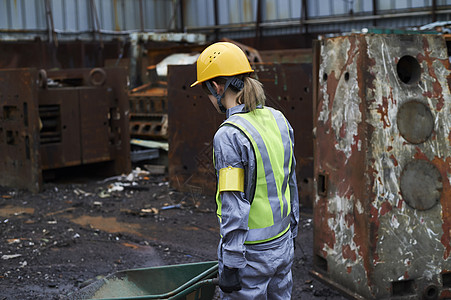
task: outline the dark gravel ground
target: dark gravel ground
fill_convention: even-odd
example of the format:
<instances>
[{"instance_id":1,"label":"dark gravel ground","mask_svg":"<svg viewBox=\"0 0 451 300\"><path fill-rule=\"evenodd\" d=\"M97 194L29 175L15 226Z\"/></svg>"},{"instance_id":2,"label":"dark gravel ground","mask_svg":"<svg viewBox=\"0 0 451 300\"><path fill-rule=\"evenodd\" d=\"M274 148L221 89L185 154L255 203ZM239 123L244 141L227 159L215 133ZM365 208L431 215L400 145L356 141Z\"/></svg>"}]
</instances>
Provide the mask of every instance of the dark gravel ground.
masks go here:
<instances>
[{"instance_id":1,"label":"dark gravel ground","mask_svg":"<svg viewBox=\"0 0 451 300\"><path fill-rule=\"evenodd\" d=\"M215 205L211 197L181 193L171 188L163 175L153 176L134 170L134 176L113 178L65 178L65 181L46 182L41 193L33 194L22 190L0 187L0 300L21 299L64 299L66 295L73 293L103 277L121 270L136 268L216 260L216 247L218 240L218 228L214 211ZM303 211L293 268L294 284L292 299L345 299L340 294L319 282L309 274L312 264L312 247L313 241L311 212Z\"/></svg>"}]
</instances>

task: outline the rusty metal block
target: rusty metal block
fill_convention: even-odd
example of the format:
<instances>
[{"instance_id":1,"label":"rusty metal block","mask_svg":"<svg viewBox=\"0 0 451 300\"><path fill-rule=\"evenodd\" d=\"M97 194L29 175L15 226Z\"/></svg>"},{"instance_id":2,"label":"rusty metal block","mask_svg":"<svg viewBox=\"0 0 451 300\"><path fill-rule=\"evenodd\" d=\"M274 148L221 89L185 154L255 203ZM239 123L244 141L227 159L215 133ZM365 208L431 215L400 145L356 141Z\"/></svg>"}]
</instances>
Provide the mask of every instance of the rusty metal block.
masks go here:
<instances>
[{"instance_id":1,"label":"rusty metal block","mask_svg":"<svg viewBox=\"0 0 451 300\"><path fill-rule=\"evenodd\" d=\"M130 134L132 138L149 139L167 139L168 135L168 120L167 109L168 105L167 94L167 87L165 82L158 82L145 85L138 91L133 90L129 93L130 113L129 120Z\"/></svg>"},{"instance_id":2,"label":"rusty metal block","mask_svg":"<svg viewBox=\"0 0 451 300\"><path fill-rule=\"evenodd\" d=\"M126 75L123 69L97 69L77 69L58 71L49 71L30 69L6 70L0 71L0 107L3 113L0 117L0 148L5 155L0 158L0 164L5 165L0 171L0 184L13 187L26 188L38 192L42 182L42 171L58 168L104 162L101 172L107 174L116 174L131 171L128 120L126 112L128 108L128 100L126 90Z\"/></svg>"},{"instance_id":3,"label":"rusty metal block","mask_svg":"<svg viewBox=\"0 0 451 300\"><path fill-rule=\"evenodd\" d=\"M168 119L167 114L147 114L141 117L137 115L130 116L130 133L133 138L152 139L167 139Z\"/></svg>"},{"instance_id":4,"label":"rusty metal block","mask_svg":"<svg viewBox=\"0 0 451 300\"><path fill-rule=\"evenodd\" d=\"M451 98L449 84L451 77L448 53L445 40L440 35L385 35L369 34L329 38L321 41L316 51L319 68L315 75L317 97L314 104L314 151L315 155L314 172L315 184L314 221L314 274L357 299L442 299L451 297L451 176Z\"/></svg>"},{"instance_id":5,"label":"rusty metal block","mask_svg":"<svg viewBox=\"0 0 451 300\"><path fill-rule=\"evenodd\" d=\"M200 189L202 193L211 195L215 193L216 183L212 160L212 139L218 127L224 119L224 115L218 114L200 87L189 88L195 77L195 65L170 66L168 75L169 153L169 176L171 185L178 189L192 192ZM283 112L289 120L295 131L295 151L297 162L296 172L301 194L301 205L311 208L312 202L310 197L313 185L312 105L311 98L311 80L312 64L283 64L259 63L253 65L255 72L254 76L263 83L268 96L267 104Z\"/></svg>"},{"instance_id":6,"label":"rusty metal block","mask_svg":"<svg viewBox=\"0 0 451 300\"><path fill-rule=\"evenodd\" d=\"M33 191L38 191L39 187L42 182L42 176L40 170L39 147L39 127L37 87L36 83L38 76L37 70L31 69L12 69L8 70L0 70L0 171L0 185L11 186L22 188L27 188Z\"/></svg>"}]
</instances>

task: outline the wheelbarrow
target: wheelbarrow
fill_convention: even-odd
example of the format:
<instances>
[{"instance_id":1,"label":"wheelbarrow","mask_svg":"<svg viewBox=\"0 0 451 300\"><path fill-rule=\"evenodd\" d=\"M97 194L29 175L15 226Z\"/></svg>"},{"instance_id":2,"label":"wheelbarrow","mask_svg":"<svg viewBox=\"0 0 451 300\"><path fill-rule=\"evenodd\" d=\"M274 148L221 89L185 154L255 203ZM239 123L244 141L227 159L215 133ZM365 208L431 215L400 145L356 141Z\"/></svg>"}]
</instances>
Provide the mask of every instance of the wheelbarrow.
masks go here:
<instances>
[{"instance_id":1,"label":"wheelbarrow","mask_svg":"<svg viewBox=\"0 0 451 300\"><path fill-rule=\"evenodd\" d=\"M105 299L169 299L192 300L209 300L213 299L217 283L218 261L204 262L174 265L126 270L117 272L93 283L67 296L68 299Z\"/></svg>"}]
</instances>

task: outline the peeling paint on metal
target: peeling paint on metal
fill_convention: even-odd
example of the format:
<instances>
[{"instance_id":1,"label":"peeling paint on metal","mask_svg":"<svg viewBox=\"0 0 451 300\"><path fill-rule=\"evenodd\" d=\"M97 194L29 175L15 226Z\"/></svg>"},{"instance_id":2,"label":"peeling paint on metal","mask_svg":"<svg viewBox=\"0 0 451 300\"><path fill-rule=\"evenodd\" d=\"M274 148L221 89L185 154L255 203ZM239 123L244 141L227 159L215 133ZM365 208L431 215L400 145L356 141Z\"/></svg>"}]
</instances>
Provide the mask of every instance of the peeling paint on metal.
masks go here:
<instances>
[{"instance_id":1,"label":"peeling paint on metal","mask_svg":"<svg viewBox=\"0 0 451 300\"><path fill-rule=\"evenodd\" d=\"M451 269L451 174L451 97L448 83L451 77L446 45L443 38L438 35L352 35L323 40L320 52L317 110L315 118L316 137L315 174L328 174L326 195L317 195L315 199L315 230L314 253L328 261L325 272L330 280L368 299L392 297L392 284L397 281L414 280L416 293L420 296L428 285L441 287L441 272ZM439 171L441 182L435 182L440 201L425 210L414 208L407 203L400 184L402 174L408 164L420 159ZM422 110L414 110L417 106L432 114L433 122L431 134L424 134L412 143L399 126L399 118L412 118L418 122L428 122ZM411 100L423 104L415 106L404 115L399 113L401 106ZM406 68L399 62L406 57L408 62L416 65ZM430 176L419 171L418 176Z\"/></svg>"}]
</instances>

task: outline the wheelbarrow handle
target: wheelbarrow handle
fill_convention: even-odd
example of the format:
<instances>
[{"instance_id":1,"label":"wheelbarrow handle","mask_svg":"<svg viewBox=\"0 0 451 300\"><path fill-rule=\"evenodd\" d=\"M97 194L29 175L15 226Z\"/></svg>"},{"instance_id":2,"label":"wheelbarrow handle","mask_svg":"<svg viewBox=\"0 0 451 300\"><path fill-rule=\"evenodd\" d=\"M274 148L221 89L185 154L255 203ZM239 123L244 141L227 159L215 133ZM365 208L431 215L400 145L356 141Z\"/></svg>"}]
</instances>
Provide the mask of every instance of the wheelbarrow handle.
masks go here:
<instances>
[{"instance_id":1,"label":"wheelbarrow handle","mask_svg":"<svg viewBox=\"0 0 451 300\"><path fill-rule=\"evenodd\" d=\"M177 294L167 299L170 300L183 299L181 298L196 290L203 286L208 285L218 285L219 283L219 278L211 278L213 279L208 279L202 280L198 282Z\"/></svg>"}]
</instances>

